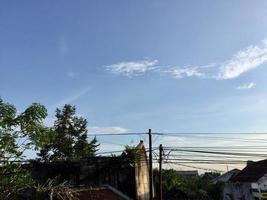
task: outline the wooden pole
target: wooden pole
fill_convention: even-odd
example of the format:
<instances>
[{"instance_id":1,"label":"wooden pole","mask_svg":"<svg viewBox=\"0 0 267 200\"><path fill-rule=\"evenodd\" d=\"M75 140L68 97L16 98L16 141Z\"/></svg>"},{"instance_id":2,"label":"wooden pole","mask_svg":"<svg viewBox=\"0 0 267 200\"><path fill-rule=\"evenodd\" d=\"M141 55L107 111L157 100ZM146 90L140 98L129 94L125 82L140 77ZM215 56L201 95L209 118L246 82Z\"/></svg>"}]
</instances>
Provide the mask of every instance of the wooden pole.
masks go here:
<instances>
[{"instance_id":1,"label":"wooden pole","mask_svg":"<svg viewBox=\"0 0 267 200\"><path fill-rule=\"evenodd\" d=\"M150 128L148 133L149 137L149 200L153 200L153 173L152 158L152 133Z\"/></svg>"},{"instance_id":2,"label":"wooden pole","mask_svg":"<svg viewBox=\"0 0 267 200\"><path fill-rule=\"evenodd\" d=\"M162 195L163 197L162 192L162 157L163 149L162 144L160 144L159 149L159 200L163 200Z\"/></svg>"}]
</instances>

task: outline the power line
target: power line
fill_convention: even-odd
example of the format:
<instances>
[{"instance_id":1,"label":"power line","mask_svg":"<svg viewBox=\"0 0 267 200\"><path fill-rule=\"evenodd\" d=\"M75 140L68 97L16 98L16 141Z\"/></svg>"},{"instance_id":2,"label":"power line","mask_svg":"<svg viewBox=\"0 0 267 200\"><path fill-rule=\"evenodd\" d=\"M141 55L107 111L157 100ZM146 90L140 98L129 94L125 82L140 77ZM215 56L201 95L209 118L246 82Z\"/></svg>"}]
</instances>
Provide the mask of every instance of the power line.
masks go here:
<instances>
[{"instance_id":1,"label":"power line","mask_svg":"<svg viewBox=\"0 0 267 200\"><path fill-rule=\"evenodd\" d=\"M244 153L234 153L228 152L214 151L210 151L198 150L194 150L178 149L169 149L169 150L174 151L189 152L199 153L210 154L215 154L230 155L247 155L251 156L264 157L262 156L267 157L267 154L260 154ZM166 149L168 150L168 148Z\"/></svg>"},{"instance_id":2,"label":"power line","mask_svg":"<svg viewBox=\"0 0 267 200\"><path fill-rule=\"evenodd\" d=\"M241 145L243 146L165 146L165 148L179 148L183 149L188 148L200 149L204 148L205 149L220 148L235 149L249 149L247 148L252 149L267 149L267 146L247 146Z\"/></svg>"},{"instance_id":3,"label":"power line","mask_svg":"<svg viewBox=\"0 0 267 200\"><path fill-rule=\"evenodd\" d=\"M136 135L144 135L148 133L102 133L100 134L88 134L88 136L98 136L96 137L101 136L121 136Z\"/></svg>"},{"instance_id":4,"label":"power line","mask_svg":"<svg viewBox=\"0 0 267 200\"><path fill-rule=\"evenodd\" d=\"M267 135L267 132L257 132L259 133L255 132L156 132L152 134L156 135L154 134L163 135L167 134L172 135L213 135L217 134L222 135L250 135L254 134L252 135Z\"/></svg>"},{"instance_id":5,"label":"power line","mask_svg":"<svg viewBox=\"0 0 267 200\"><path fill-rule=\"evenodd\" d=\"M224 161L218 162L220 161L214 162L210 162L206 161L208 162L202 161L195 161L197 162L191 161L186 162L188 161L181 161L177 162L173 161L167 161L165 162L172 163L187 164L209 164L211 165L220 164L224 165L229 164L244 164L247 162L222 162Z\"/></svg>"},{"instance_id":6,"label":"power line","mask_svg":"<svg viewBox=\"0 0 267 200\"><path fill-rule=\"evenodd\" d=\"M175 137L181 138L182 137L190 137L202 139L209 140L216 140L229 141L235 140L241 142L247 142L251 143L255 142L260 143L267 143L267 142L263 140L266 140L266 138L260 138L256 139L250 138L231 137L219 137L203 135L187 135L185 134L183 135L167 133L154 133L154 135L158 135L157 134L162 136Z\"/></svg>"},{"instance_id":7,"label":"power line","mask_svg":"<svg viewBox=\"0 0 267 200\"><path fill-rule=\"evenodd\" d=\"M153 132L152 135L159 135L163 136L166 135L170 136L171 135L176 136L183 135L195 135L199 136L210 135L267 135L267 132L256 133L254 132ZM104 133L88 134L88 136L98 136L115 135L145 135L148 133L142 132L126 132L124 133Z\"/></svg>"},{"instance_id":8,"label":"power line","mask_svg":"<svg viewBox=\"0 0 267 200\"><path fill-rule=\"evenodd\" d=\"M176 162L170 163L172 162L165 162L163 163L178 165L191 168L196 169L205 170L206 171L210 171L223 172L222 170L218 170L209 168L199 167L189 165L177 163Z\"/></svg>"},{"instance_id":9,"label":"power line","mask_svg":"<svg viewBox=\"0 0 267 200\"><path fill-rule=\"evenodd\" d=\"M189 163L194 164L245 164L248 162L246 161L239 161L229 160L231 161L223 160L191 160L190 162L190 159L169 159L165 162L176 163L186 163L191 164Z\"/></svg>"},{"instance_id":10,"label":"power line","mask_svg":"<svg viewBox=\"0 0 267 200\"><path fill-rule=\"evenodd\" d=\"M183 157L190 158L200 158L198 157L205 158L211 158L226 159L243 159L254 158L255 160L255 157L249 156L232 155L231 156L225 155L203 155L195 154L191 155L193 154L182 155L176 154L171 154L173 155L169 155L169 157L178 158L185 158Z\"/></svg>"}]
</instances>

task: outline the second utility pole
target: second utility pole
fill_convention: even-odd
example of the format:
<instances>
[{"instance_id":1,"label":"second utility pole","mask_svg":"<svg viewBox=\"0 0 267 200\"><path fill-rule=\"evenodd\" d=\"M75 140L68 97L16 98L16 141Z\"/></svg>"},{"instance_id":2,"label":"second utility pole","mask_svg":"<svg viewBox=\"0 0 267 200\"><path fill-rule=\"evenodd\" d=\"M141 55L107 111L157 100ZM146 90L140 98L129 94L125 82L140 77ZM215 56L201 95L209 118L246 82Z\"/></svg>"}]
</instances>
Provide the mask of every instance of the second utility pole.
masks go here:
<instances>
[{"instance_id":1,"label":"second utility pole","mask_svg":"<svg viewBox=\"0 0 267 200\"><path fill-rule=\"evenodd\" d=\"M148 133L149 137L149 200L153 200L153 173L152 158L152 135L151 130L150 128Z\"/></svg>"},{"instance_id":2,"label":"second utility pole","mask_svg":"<svg viewBox=\"0 0 267 200\"><path fill-rule=\"evenodd\" d=\"M160 200L164 199L161 197L163 196L162 193L162 155L163 149L162 144L160 144L159 149L159 200Z\"/></svg>"}]
</instances>

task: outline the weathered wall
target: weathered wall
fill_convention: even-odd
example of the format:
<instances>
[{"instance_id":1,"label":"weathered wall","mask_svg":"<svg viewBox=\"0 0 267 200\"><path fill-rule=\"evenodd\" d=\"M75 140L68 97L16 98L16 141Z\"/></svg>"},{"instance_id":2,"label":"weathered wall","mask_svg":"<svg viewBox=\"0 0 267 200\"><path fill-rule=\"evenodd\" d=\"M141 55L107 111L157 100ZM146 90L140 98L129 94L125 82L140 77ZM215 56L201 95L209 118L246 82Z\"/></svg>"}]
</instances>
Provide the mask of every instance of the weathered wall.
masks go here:
<instances>
[{"instance_id":1,"label":"weathered wall","mask_svg":"<svg viewBox=\"0 0 267 200\"><path fill-rule=\"evenodd\" d=\"M78 162L69 161L65 161L49 163L44 163L35 161L30 164L25 166L31 173L37 182L44 183L48 178L52 179L58 177L59 182L67 181L75 185L100 186L107 184L116 188L128 196L133 199L142 200L149 200L149 170L148 161L145 148L143 142L140 142L137 148L139 153L139 157L133 166L127 159L120 157L96 157L86 158Z\"/></svg>"},{"instance_id":2,"label":"weathered wall","mask_svg":"<svg viewBox=\"0 0 267 200\"><path fill-rule=\"evenodd\" d=\"M145 149L142 141L137 147L139 150L139 157L135 165L135 170L136 194L138 200L149 200L149 169L148 162Z\"/></svg>"},{"instance_id":3,"label":"weathered wall","mask_svg":"<svg viewBox=\"0 0 267 200\"><path fill-rule=\"evenodd\" d=\"M34 161L30 164L23 166L30 171L33 177L37 182L41 183L45 183L48 178L53 179L57 178L59 182L67 181L74 185L96 186L107 185L113 186L133 199L136 199L135 178L135 168L130 166L127 162L118 157L91 157L78 162L65 161L52 163L43 163Z\"/></svg>"}]
</instances>

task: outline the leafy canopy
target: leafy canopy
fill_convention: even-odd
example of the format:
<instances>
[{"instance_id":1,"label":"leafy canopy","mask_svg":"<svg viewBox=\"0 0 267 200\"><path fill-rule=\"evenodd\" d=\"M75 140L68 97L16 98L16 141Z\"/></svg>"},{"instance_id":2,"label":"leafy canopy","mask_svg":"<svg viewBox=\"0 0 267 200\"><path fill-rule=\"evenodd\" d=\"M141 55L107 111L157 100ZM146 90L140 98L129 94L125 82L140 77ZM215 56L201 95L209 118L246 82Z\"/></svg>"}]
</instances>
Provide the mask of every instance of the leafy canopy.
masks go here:
<instances>
[{"instance_id":1,"label":"leafy canopy","mask_svg":"<svg viewBox=\"0 0 267 200\"><path fill-rule=\"evenodd\" d=\"M33 182L29 173L21 167L21 165L16 163L23 159L23 154L25 150L32 148L35 144L36 148L40 143L40 138L39 136L44 134L48 130L43 126L42 121L47 115L47 111L45 107L37 103L34 103L30 106L22 113L18 114L16 108L12 105L5 102L0 98L0 199L17 199L19 194L25 189L31 186Z\"/></svg>"},{"instance_id":2,"label":"leafy canopy","mask_svg":"<svg viewBox=\"0 0 267 200\"><path fill-rule=\"evenodd\" d=\"M87 120L82 117L78 117L76 114L76 110L75 106L72 106L67 104L61 109L56 109L56 116L55 114L56 119L53 128L54 136L52 141L43 148L41 150L39 156L44 160L51 160L49 161L58 160L78 160L84 157L95 156L95 154L99 145L95 137L92 141L88 142L87 133L88 132L87 127Z\"/></svg>"}]
</instances>

